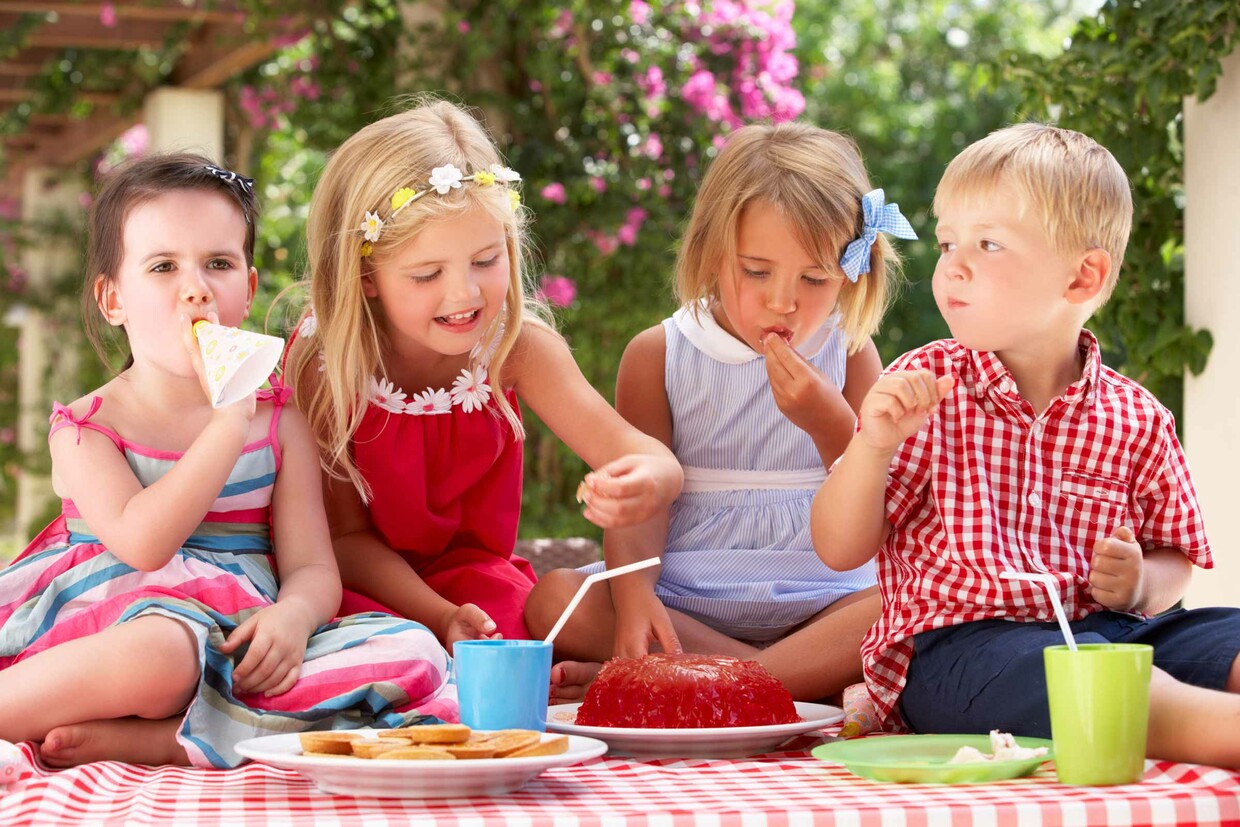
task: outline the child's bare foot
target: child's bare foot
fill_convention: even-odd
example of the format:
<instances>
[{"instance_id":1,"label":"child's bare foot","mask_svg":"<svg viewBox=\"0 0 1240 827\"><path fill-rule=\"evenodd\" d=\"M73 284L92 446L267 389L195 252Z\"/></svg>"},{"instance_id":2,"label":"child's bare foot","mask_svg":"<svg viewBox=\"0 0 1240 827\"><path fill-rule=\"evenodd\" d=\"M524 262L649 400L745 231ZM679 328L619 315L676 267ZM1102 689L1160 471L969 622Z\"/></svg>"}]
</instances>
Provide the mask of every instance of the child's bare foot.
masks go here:
<instances>
[{"instance_id":1,"label":"child's bare foot","mask_svg":"<svg viewBox=\"0 0 1240 827\"><path fill-rule=\"evenodd\" d=\"M549 703L554 704L574 703L583 700L586 691L601 669L601 664L570 661L563 661L552 666Z\"/></svg>"},{"instance_id":2,"label":"child's bare foot","mask_svg":"<svg viewBox=\"0 0 1240 827\"><path fill-rule=\"evenodd\" d=\"M67 767L105 760L112 760L157 766L167 764L189 766L186 750L176 741L175 735L180 724L180 718L153 720L137 718L99 720L57 727L50 731L40 746L40 756L44 763L54 767Z\"/></svg>"}]
</instances>

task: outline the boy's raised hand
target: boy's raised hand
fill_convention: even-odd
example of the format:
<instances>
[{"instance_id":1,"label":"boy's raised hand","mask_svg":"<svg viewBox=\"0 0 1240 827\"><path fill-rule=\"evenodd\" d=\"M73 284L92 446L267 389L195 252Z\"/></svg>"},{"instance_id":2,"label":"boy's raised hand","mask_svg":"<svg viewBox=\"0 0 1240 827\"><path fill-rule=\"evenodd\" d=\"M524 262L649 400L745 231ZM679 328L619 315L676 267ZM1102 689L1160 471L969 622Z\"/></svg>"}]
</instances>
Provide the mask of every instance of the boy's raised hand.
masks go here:
<instances>
[{"instance_id":1,"label":"boy's raised hand","mask_svg":"<svg viewBox=\"0 0 1240 827\"><path fill-rule=\"evenodd\" d=\"M503 635L496 631L497 625L481 608L470 602L457 607L449 613L444 628L444 646L452 653L454 643L460 640L473 640L500 639Z\"/></svg>"},{"instance_id":2,"label":"boy's raised hand","mask_svg":"<svg viewBox=\"0 0 1240 827\"><path fill-rule=\"evenodd\" d=\"M646 521L671 502L679 492L683 477L680 467L674 459L648 454L629 454L612 461L586 476L577 497L586 505L582 515L602 528L622 527Z\"/></svg>"},{"instance_id":3,"label":"boy's raised hand","mask_svg":"<svg viewBox=\"0 0 1240 827\"><path fill-rule=\"evenodd\" d=\"M778 334L770 333L763 340L766 370L776 404L785 417L804 431L812 434L815 426L823 417L823 410L834 401L847 405L842 394L823 373L810 363Z\"/></svg>"},{"instance_id":4,"label":"boy's raised hand","mask_svg":"<svg viewBox=\"0 0 1240 827\"><path fill-rule=\"evenodd\" d=\"M299 676L309 638L316 628L312 613L295 599L280 600L251 615L231 632L219 650L230 656L245 642L250 642L242 661L233 668L233 690L238 693L263 693L269 697L282 694L292 688Z\"/></svg>"},{"instance_id":5,"label":"boy's raised hand","mask_svg":"<svg viewBox=\"0 0 1240 827\"><path fill-rule=\"evenodd\" d=\"M1143 588L1144 558L1143 551L1131 529L1122 525L1109 537L1096 541L1090 563L1090 592L1094 600L1113 611L1126 612L1134 611L1141 603Z\"/></svg>"},{"instance_id":6,"label":"boy's raised hand","mask_svg":"<svg viewBox=\"0 0 1240 827\"><path fill-rule=\"evenodd\" d=\"M859 413L860 429L857 437L874 450L893 453L903 442L918 431L929 415L955 384L952 376L936 377L930 370L922 369L885 374L877 380L864 399Z\"/></svg>"}]
</instances>

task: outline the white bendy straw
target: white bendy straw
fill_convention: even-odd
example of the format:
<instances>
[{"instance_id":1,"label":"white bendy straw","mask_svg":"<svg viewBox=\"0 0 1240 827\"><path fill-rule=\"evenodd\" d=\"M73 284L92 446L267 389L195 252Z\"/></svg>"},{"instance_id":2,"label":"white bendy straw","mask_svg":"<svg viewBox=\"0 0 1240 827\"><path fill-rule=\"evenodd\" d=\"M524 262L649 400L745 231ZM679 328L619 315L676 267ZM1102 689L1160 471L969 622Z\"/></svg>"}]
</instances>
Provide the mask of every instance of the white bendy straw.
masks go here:
<instances>
[{"instance_id":1,"label":"white bendy straw","mask_svg":"<svg viewBox=\"0 0 1240 827\"><path fill-rule=\"evenodd\" d=\"M552 643L591 585L597 582L657 565L661 562L661 558L657 557L650 558L587 576L545 639L548 644Z\"/></svg>"},{"instance_id":2,"label":"white bendy straw","mask_svg":"<svg viewBox=\"0 0 1240 827\"><path fill-rule=\"evenodd\" d=\"M1069 650L1073 652L1078 651L1076 643L1060 600L1057 587L1053 578L1050 574L1042 573L1028 573L1007 571L999 575L1006 579L1031 581L1042 584L1046 590L1052 603L1055 614Z\"/></svg>"}]
</instances>

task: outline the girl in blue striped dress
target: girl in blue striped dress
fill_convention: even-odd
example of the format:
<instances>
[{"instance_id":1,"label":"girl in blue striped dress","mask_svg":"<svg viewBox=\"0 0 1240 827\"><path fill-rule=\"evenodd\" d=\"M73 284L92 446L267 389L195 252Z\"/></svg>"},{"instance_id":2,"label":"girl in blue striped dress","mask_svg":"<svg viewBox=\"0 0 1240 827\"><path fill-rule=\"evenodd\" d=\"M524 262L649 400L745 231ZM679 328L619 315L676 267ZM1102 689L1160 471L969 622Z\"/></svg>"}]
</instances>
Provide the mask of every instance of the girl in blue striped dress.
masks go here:
<instances>
[{"instance_id":1,"label":"girl in blue striped dress","mask_svg":"<svg viewBox=\"0 0 1240 827\"><path fill-rule=\"evenodd\" d=\"M222 767L241 763L233 745L247 737L312 729L402 726L427 713L454 719L457 705L446 681L447 654L424 626L378 613L335 618L342 592L323 509L318 449L306 422L277 388L214 409L208 400L203 363L191 329L197 319L238 326L249 311L258 281L253 259L256 206L252 183L191 154L148 157L111 176L92 206L85 292L88 329L98 315L122 331L131 355L120 375L74 403L54 406L49 436L53 487L62 500L62 514L0 576L0 739L39 741L47 763L65 765L103 758Z\"/></svg>"},{"instance_id":2,"label":"girl in blue striped dress","mask_svg":"<svg viewBox=\"0 0 1240 827\"><path fill-rule=\"evenodd\" d=\"M587 662L644 654L653 647L758 660L801 701L832 695L861 679L860 642L880 610L872 566L837 573L819 562L809 534L810 505L829 465L841 454L855 430L855 411L882 368L871 338L879 322L896 273L896 255L881 232L914 238L911 227L869 182L856 146L844 136L804 124L750 125L733 134L705 176L677 261L676 284L681 307L673 317L633 338L619 368L616 408L634 424L671 447L686 472L683 492L669 509L639 526L606 531L603 556L610 567L659 554L662 566L610 581L610 589L591 589L555 643L557 657ZM527 603L526 620L533 635L545 634L587 573L603 568L554 571L540 581ZM566 662L553 671L553 695L570 700L591 670Z\"/></svg>"}]
</instances>

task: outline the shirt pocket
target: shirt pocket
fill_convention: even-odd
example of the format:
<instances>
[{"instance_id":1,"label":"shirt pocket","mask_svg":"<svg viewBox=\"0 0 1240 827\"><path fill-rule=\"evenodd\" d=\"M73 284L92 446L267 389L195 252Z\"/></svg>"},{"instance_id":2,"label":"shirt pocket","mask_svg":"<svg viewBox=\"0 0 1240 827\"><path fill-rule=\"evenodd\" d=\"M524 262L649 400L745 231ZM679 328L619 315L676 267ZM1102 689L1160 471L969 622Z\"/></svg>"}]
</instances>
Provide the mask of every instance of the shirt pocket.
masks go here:
<instances>
[{"instance_id":1,"label":"shirt pocket","mask_svg":"<svg viewBox=\"0 0 1240 827\"><path fill-rule=\"evenodd\" d=\"M1125 481L1096 475L1068 471L1063 473L1057 485L1056 504L1060 513L1060 526L1073 528L1079 542L1090 548L1094 541L1110 534L1121 525L1130 523L1129 514L1129 486Z\"/></svg>"}]
</instances>

